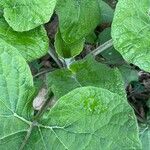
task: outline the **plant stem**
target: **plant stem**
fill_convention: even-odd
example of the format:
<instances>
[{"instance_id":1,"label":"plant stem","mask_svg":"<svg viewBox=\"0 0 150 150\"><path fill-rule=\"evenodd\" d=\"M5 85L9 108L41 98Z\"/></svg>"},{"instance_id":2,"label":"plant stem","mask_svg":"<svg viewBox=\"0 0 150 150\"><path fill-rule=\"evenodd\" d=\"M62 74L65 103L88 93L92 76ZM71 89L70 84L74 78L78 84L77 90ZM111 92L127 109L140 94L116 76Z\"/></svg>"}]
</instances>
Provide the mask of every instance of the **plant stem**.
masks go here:
<instances>
[{"instance_id":1,"label":"plant stem","mask_svg":"<svg viewBox=\"0 0 150 150\"><path fill-rule=\"evenodd\" d=\"M57 56L51 48L48 52L48 53L53 59L59 67L60 68L62 68L62 63L58 57Z\"/></svg>"},{"instance_id":2,"label":"plant stem","mask_svg":"<svg viewBox=\"0 0 150 150\"><path fill-rule=\"evenodd\" d=\"M68 70L70 66L74 61L75 63L75 59L73 58L68 58L64 59L67 69L68 67Z\"/></svg>"},{"instance_id":3,"label":"plant stem","mask_svg":"<svg viewBox=\"0 0 150 150\"><path fill-rule=\"evenodd\" d=\"M23 150L25 145L26 145L27 142L31 134L32 130L34 126L34 121L30 126L28 130L24 140L22 144L21 145L19 150Z\"/></svg>"},{"instance_id":4,"label":"plant stem","mask_svg":"<svg viewBox=\"0 0 150 150\"><path fill-rule=\"evenodd\" d=\"M89 54L93 54L91 55L96 56L107 49L113 46L113 43L111 38L110 40L101 45L94 50Z\"/></svg>"},{"instance_id":5,"label":"plant stem","mask_svg":"<svg viewBox=\"0 0 150 150\"><path fill-rule=\"evenodd\" d=\"M47 73L53 69L48 69L43 71L42 71L34 75L33 78L37 77L46 73Z\"/></svg>"}]
</instances>

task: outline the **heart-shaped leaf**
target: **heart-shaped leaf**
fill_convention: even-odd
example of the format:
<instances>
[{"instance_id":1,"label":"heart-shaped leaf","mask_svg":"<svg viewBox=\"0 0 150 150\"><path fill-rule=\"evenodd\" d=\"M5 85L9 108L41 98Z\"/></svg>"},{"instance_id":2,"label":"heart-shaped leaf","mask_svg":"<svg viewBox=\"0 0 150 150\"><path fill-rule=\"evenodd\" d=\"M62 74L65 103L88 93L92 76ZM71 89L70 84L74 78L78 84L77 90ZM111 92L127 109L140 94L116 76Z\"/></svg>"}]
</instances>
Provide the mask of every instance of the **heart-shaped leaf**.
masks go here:
<instances>
[{"instance_id":1,"label":"heart-shaped leaf","mask_svg":"<svg viewBox=\"0 0 150 150\"><path fill-rule=\"evenodd\" d=\"M127 149L125 148L132 149L140 149L141 146L139 141L138 134L137 126L132 108L127 104L126 100L117 94L112 93L106 89L91 87L86 87L82 88L77 88L61 98L59 100L55 106L51 110L47 116L45 116L42 122L43 125L51 127L52 128L46 131L49 136L45 137L45 132L42 132L44 140L48 139L52 139L55 137L50 136L52 132L59 140L60 144L51 143L51 145L56 146L62 145L63 149L74 150L78 149L79 150L83 149L90 150L104 150ZM47 145L47 143L44 144Z\"/></svg>"}]
</instances>

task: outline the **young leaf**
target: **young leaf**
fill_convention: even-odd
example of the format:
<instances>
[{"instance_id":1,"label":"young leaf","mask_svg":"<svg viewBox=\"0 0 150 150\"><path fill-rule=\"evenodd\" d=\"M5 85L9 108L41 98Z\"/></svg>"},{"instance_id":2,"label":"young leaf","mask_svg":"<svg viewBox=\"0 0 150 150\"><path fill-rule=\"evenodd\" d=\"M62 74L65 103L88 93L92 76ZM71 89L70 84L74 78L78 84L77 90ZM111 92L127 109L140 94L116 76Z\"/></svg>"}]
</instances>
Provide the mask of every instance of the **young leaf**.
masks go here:
<instances>
[{"instance_id":1,"label":"young leaf","mask_svg":"<svg viewBox=\"0 0 150 150\"><path fill-rule=\"evenodd\" d=\"M9 25L16 31L27 31L37 27L49 21L51 16L52 15L56 4L56 0L38 0L34 1L28 0L14 0L16 1L8 0L1 0L0 4L2 4L4 9L4 16Z\"/></svg>"},{"instance_id":2,"label":"young leaf","mask_svg":"<svg viewBox=\"0 0 150 150\"><path fill-rule=\"evenodd\" d=\"M150 17L149 0L141 0L143 1L137 0L119 0L118 4L117 5L113 22L112 29L112 37L114 41L114 45L117 50L123 55L126 60L148 71L150 71L150 21Z\"/></svg>"},{"instance_id":3,"label":"young leaf","mask_svg":"<svg viewBox=\"0 0 150 150\"><path fill-rule=\"evenodd\" d=\"M59 25L62 38L66 43L74 43L86 37L89 33L93 31L100 21L100 9L97 0L74 0L58 0L56 11L58 15L59 19Z\"/></svg>"},{"instance_id":4,"label":"young leaf","mask_svg":"<svg viewBox=\"0 0 150 150\"><path fill-rule=\"evenodd\" d=\"M74 57L79 54L80 54L80 53L83 49L84 45L84 41L86 40L82 39L84 40L79 40L74 43L66 43L62 38L60 31L58 31L55 37L55 47L58 54L60 56L64 58L67 58Z\"/></svg>"},{"instance_id":5,"label":"young leaf","mask_svg":"<svg viewBox=\"0 0 150 150\"><path fill-rule=\"evenodd\" d=\"M48 85L53 91L56 97L59 98L64 95L68 93L70 91L78 87L90 86L101 87L108 89L113 92L121 95L125 98L125 94L123 85L122 78L118 70L109 68L105 65L98 63L91 57L88 58L84 60L80 61L79 61L74 64L71 65L70 70L66 69L57 70L48 74L47 79Z\"/></svg>"},{"instance_id":6,"label":"young leaf","mask_svg":"<svg viewBox=\"0 0 150 150\"><path fill-rule=\"evenodd\" d=\"M33 30L26 32L18 33L20 32L13 31L11 27L10 27L2 16L0 16L0 39L4 39L3 40L17 49L27 61L31 61L35 59L39 58L46 54L48 50L48 39L46 33L46 32L43 27L39 27Z\"/></svg>"}]
</instances>

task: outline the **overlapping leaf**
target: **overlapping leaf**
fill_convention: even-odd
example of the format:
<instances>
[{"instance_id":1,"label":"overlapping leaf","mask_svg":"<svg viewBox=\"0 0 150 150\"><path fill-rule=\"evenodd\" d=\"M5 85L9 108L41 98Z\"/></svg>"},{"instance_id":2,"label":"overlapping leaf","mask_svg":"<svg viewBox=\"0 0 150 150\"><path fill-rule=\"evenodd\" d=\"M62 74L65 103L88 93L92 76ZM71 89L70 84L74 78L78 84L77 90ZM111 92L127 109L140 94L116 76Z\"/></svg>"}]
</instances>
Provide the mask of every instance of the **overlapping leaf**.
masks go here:
<instances>
[{"instance_id":1,"label":"overlapping leaf","mask_svg":"<svg viewBox=\"0 0 150 150\"><path fill-rule=\"evenodd\" d=\"M60 31L62 35L63 40L67 43L73 43L82 39L90 33L97 25L100 21L100 9L97 0L74 0L58 0L56 11L58 15L59 19L59 23Z\"/></svg>"},{"instance_id":2,"label":"overlapping leaf","mask_svg":"<svg viewBox=\"0 0 150 150\"><path fill-rule=\"evenodd\" d=\"M0 39L2 39L9 44L16 48L23 56L27 61L31 61L35 59L39 58L46 54L48 50L48 39L46 33L46 32L43 27L39 27L33 30L26 32L24 32L20 33L12 30L12 29L7 23L1 15L0 18Z\"/></svg>"},{"instance_id":3,"label":"overlapping leaf","mask_svg":"<svg viewBox=\"0 0 150 150\"><path fill-rule=\"evenodd\" d=\"M66 43L62 38L60 31L58 31L57 35L56 33L55 42L55 47L58 54L60 56L64 58L67 58L74 57L79 54L80 54L80 53L83 49L84 45L84 41L86 40L82 39L84 40L79 40L74 43L69 43L71 44Z\"/></svg>"},{"instance_id":4,"label":"overlapping leaf","mask_svg":"<svg viewBox=\"0 0 150 150\"><path fill-rule=\"evenodd\" d=\"M137 65L143 69L150 71L150 4L149 0L141 0L143 1L137 0L119 0L119 1L116 8L112 28L112 37L114 41L114 45L117 50L123 55L126 60Z\"/></svg>"},{"instance_id":5,"label":"overlapping leaf","mask_svg":"<svg viewBox=\"0 0 150 150\"><path fill-rule=\"evenodd\" d=\"M54 132L57 137L61 142L64 148L61 149L75 150L77 149L96 150L100 150L100 149L104 150L125 149L128 147L128 149L140 149L140 143L138 137L138 132L134 114L132 110L127 103L125 99L118 95L110 92L109 90L99 88L91 87L86 87L82 88L78 88L69 93L61 98L59 100L56 105L49 113L42 122L43 124L55 127L50 132ZM52 139L54 138L48 137ZM53 145L53 143L50 144Z\"/></svg>"},{"instance_id":6,"label":"overlapping leaf","mask_svg":"<svg viewBox=\"0 0 150 150\"><path fill-rule=\"evenodd\" d=\"M90 86L101 87L108 89L113 92L121 95L125 98L125 94L123 85L122 78L118 70L109 68L105 65L98 63L91 57L88 57L87 59L80 61L77 62L71 65L70 70L66 69L57 70L48 74L47 79L48 84L52 89L55 94L56 97L58 98L64 95L70 91L78 87Z\"/></svg>"},{"instance_id":7,"label":"overlapping leaf","mask_svg":"<svg viewBox=\"0 0 150 150\"><path fill-rule=\"evenodd\" d=\"M29 105L30 101L30 95L32 94L32 90L33 86L32 77L29 68L26 63L25 61L16 49L9 45L4 41L0 39L0 92L0 143L0 149L6 150L9 146L13 149L16 149L15 145L19 144L18 138L23 139L29 127L29 125L22 121L27 119L30 118L31 114L31 106ZM11 146L7 145L12 137L18 141L14 141ZM6 143L4 147L2 143Z\"/></svg>"},{"instance_id":8,"label":"overlapping leaf","mask_svg":"<svg viewBox=\"0 0 150 150\"><path fill-rule=\"evenodd\" d=\"M86 36L93 31L100 21L100 8L97 0L89 1L91 0L81 0L83 1L77 0L67 0L69 1L63 0L58 0L56 10L57 15L58 13L59 23L59 30L56 36L55 46L57 51L59 55L65 58L72 57L73 57L79 54L83 49L84 41Z\"/></svg>"},{"instance_id":9,"label":"overlapping leaf","mask_svg":"<svg viewBox=\"0 0 150 150\"><path fill-rule=\"evenodd\" d=\"M16 31L27 31L37 27L49 21L51 16L52 15L56 4L56 0L31 0L14 0L16 1L8 0L1 0L0 5L3 5L4 15L5 18L9 25Z\"/></svg>"},{"instance_id":10,"label":"overlapping leaf","mask_svg":"<svg viewBox=\"0 0 150 150\"><path fill-rule=\"evenodd\" d=\"M74 150L78 149L99 150L99 148L106 149L119 149L127 147L133 149L140 149L140 144L137 133L137 128L134 114L132 110L128 105L124 98L105 89L91 87L79 88L69 93L60 99L53 107L48 114L42 117L41 121L32 121L31 100L29 96L31 94L30 87L33 87L32 77L28 67L25 61L15 48L9 45L4 41L0 39L0 62L1 66L0 73L0 143L0 149L6 150L9 149L14 149L18 150L24 148L25 150L32 149L42 150L46 149L53 150L62 149Z\"/></svg>"}]
</instances>

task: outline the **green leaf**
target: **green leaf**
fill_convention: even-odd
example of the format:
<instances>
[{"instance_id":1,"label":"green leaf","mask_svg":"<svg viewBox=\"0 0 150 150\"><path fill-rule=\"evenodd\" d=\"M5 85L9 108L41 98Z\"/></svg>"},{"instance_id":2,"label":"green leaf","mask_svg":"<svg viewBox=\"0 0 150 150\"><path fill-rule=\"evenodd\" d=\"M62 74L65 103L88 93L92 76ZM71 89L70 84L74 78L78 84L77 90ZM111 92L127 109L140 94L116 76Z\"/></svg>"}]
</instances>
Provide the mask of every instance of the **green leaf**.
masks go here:
<instances>
[{"instance_id":1,"label":"green leaf","mask_svg":"<svg viewBox=\"0 0 150 150\"><path fill-rule=\"evenodd\" d=\"M101 15L102 17L101 22L104 23L108 23L112 22L114 15L114 10L105 2L101 0L98 0L101 10Z\"/></svg>"},{"instance_id":2,"label":"green leaf","mask_svg":"<svg viewBox=\"0 0 150 150\"><path fill-rule=\"evenodd\" d=\"M94 31L93 31L87 35L86 38L86 43L95 44L95 43L97 39L97 37Z\"/></svg>"},{"instance_id":3,"label":"green leaf","mask_svg":"<svg viewBox=\"0 0 150 150\"><path fill-rule=\"evenodd\" d=\"M46 54L48 50L48 40L45 29L43 27L39 27L33 30L26 32L18 33L20 32L13 31L11 27L9 27L9 26L2 16L0 16L0 39L2 39L9 44L16 48L23 56L27 61L31 61L35 59L39 58Z\"/></svg>"},{"instance_id":4,"label":"green leaf","mask_svg":"<svg viewBox=\"0 0 150 150\"><path fill-rule=\"evenodd\" d=\"M133 111L129 105L127 104L126 100L117 94L112 93L106 89L91 87L85 87L83 88L77 88L61 98L59 100L55 106L51 110L47 116L44 116L44 120L42 122L45 126L47 125L53 127L53 131L57 137L64 147L63 149L74 150L78 149L95 150L103 149L102 150L128 149L140 149L141 147L138 135L136 120ZM47 137L43 136L45 141ZM48 130L46 134L49 134ZM48 138L52 140L52 137ZM52 130L49 131L52 132ZM53 143L50 144L53 145Z\"/></svg>"},{"instance_id":5,"label":"green leaf","mask_svg":"<svg viewBox=\"0 0 150 150\"><path fill-rule=\"evenodd\" d=\"M106 150L120 149L124 149L127 147L130 149L141 149L140 141L139 140L136 120L133 111L129 106L126 101L116 94L112 93L105 89L90 87L85 87L83 88L79 88L72 91L60 99L55 106L51 109L49 113L43 117L41 121L34 123L33 129L31 126L28 130L29 135L27 143L24 143L24 150L32 149L43 150L47 149L52 150L58 150L56 149L65 150L65 149L72 150L80 150L84 149L89 150L97 150L101 149ZM14 148L19 149L20 145L23 141L24 135L26 131L26 126L22 127L22 131L10 134L4 137L2 136L0 140L0 148L5 150L7 145L7 149ZM19 125L17 120L13 120L17 122L12 122L12 124L8 124L8 127L16 127L15 130ZM24 120L21 122L25 124Z\"/></svg>"},{"instance_id":6,"label":"green leaf","mask_svg":"<svg viewBox=\"0 0 150 150\"><path fill-rule=\"evenodd\" d=\"M0 149L4 149L2 150L8 149L11 147L12 149L16 149L15 145L19 142L18 138L22 139L22 137L23 139L26 131L27 133L28 125L23 121L24 119L27 123L26 119L30 118L31 114L31 109L30 102L33 88L33 84L32 77L30 70L26 62L23 58L18 52L15 48L9 45L4 41L0 39L0 65L1 63L0 72L0 123ZM18 141L12 143L12 145L7 145L3 146L2 143L8 143L10 139L11 138L15 139Z\"/></svg>"},{"instance_id":7,"label":"green leaf","mask_svg":"<svg viewBox=\"0 0 150 150\"><path fill-rule=\"evenodd\" d=\"M0 72L0 100L2 100L4 101L1 101L1 105L9 109L8 110L15 113L22 114L25 109L28 102L27 99L29 97L30 93L30 91L33 86L32 76L29 68L27 64L23 58L18 52L15 48L10 45L9 45L4 41L0 39L0 65L1 63ZM4 110L2 109L1 109L2 111Z\"/></svg>"},{"instance_id":8,"label":"green leaf","mask_svg":"<svg viewBox=\"0 0 150 150\"><path fill-rule=\"evenodd\" d=\"M112 92L117 93L124 97L125 97L125 93L121 75L117 69L111 69L109 68L105 65L98 63L91 57L88 58L84 60L80 61L79 61L70 66L70 70L66 69L63 69L57 70L48 74L47 79L48 86L51 87L52 90L57 98L59 98L64 95L68 93L70 91L78 87L90 86L101 87L108 89Z\"/></svg>"},{"instance_id":9,"label":"green leaf","mask_svg":"<svg viewBox=\"0 0 150 150\"><path fill-rule=\"evenodd\" d=\"M150 11L149 7L150 5L149 0L141 0L143 1L137 0L119 0L118 4L117 5L113 22L112 27L112 37L114 41L114 45L117 50L123 55L126 60L138 66L147 71L150 71L150 20Z\"/></svg>"},{"instance_id":10,"label":"green leaf","mask_svg":"<svg viewBox=\"0 0 150 150\"><path fill-rule=\"evenodd\" d=\"M55 37L55 45L56 51L58 54L60 56L64 58L67 58L74 57L79 54L81 54L79 53L83 50L84 44L84 40L85 42L84 38L83 40L76 41L75 43L66 43L62 38L60 31L58 31Z\"/></svg>"},{"instance_id":11,"label":"green leaf","mask_svg":"<svg viewBox=\"0 0 150 150\"><path fill-rule=\"evenodd\" d=\"M103 58L104 59L103 62L100 58L99 62L100 61L107 64L111 65L120 66L124 63L124 61L120 53L116 50L115 50L113 46L111 47L100 53L100 54ZM100 45L105 43L106 42L111 39L111 28L107 28L103 30L98 36L98 37L97 41Z\"/></svg>"},{"instance_id":12,"label":"green leaf","mask_svg":"<svg viewBox=\"0 0 150 150\"><path fill-rule=\"evenodd\" d=\"M98 35L98 36L97 42L100 44L104 44L106 42L111 39L111 28L110 27L105 29Z\"/></svg>"},{"instance_id":13,"label":"green leaf","mask_svg":"<svg viewBox=\"0 0 150 150\"><path fill-rule=\"evenodd\" d=\"M37 27L49 21L51 16L52 15L56 4L56 0L38 0L34 1L28 0L14 0L16 1L8 0L3 0L0 2L3 6L4 10L4 16L9 25L16 31L27 31Z\"/></svg>"},{"instance_id":14,"label":"green leaf","mask_svg":"<svg viewBox=\"0 0 150 150\"><path fill-rule=\"evenodd\" d=\"M150 137L150 126L144 125L140 125L140 139L142 143L142 150L149 150L150 148L150 139L149 141Z\"/></svg>"},{"instance_id":15,"label":"green leaf","mask_svg":"<svg viewBox=\"0 0 150 150\"><path fill-rule=\"evenodd\" d=\"M100 22L100 9L97 0L66 0L58 0L56 11L58 15L59 19L59 25L62 38L66 43L74 43L84 38L95 29L95 28Z\"/></svg>"},{"instance_id":16,"label":"green leaf","mask_svg":"<svg viewBox=\"0 0 150 150\"><path fill-rule=\"evenodd\" d=\"M105 89L90 87L80 88L76 89L60 99L53 107L48 114L44 115L38 122L36 120L32 121L31 100L31 94L30 87L33 87L32 77L28 66L25 61L15 48L9 45L4 41L0 39L0 63L2 66L0 69L0 136L0 149L4 150L11 149L15 149L17 150L22 149L26 150L30 149L45 150L43 149L56 150L58 149L63 150L67 149L70 150L83 149L94 150L92 149L98 150L100 146L103 149L119 149L127 147L133 149L140 149L140 143L137 134L138 132L134 114L132 109L122 97L116 94L112 93Z\"/></svg>"}]
</instances>

